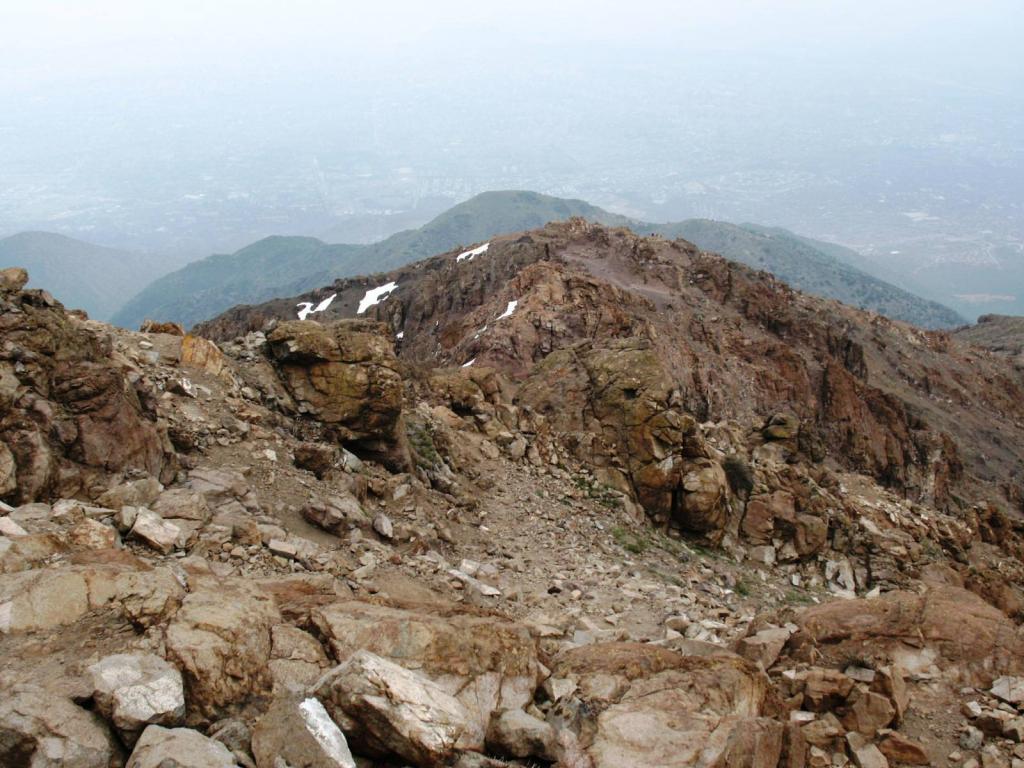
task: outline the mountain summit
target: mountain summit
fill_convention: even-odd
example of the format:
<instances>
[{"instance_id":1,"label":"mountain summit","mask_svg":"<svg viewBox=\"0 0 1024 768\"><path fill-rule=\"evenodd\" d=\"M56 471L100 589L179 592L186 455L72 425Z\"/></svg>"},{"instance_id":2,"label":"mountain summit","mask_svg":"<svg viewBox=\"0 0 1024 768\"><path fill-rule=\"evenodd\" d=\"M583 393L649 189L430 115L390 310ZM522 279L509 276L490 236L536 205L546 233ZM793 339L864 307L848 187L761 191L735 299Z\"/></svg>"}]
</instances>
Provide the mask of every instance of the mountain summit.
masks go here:
<instances>
[{"instance_id":1,"label":"mountain summit","mask_svg":"<svg viewBox=\"0 0 1024 768\"><path fill-rule=\"evenodd\" d=\"M129 301L112 319L123 327L137 327L146 318L177 321L189 326L211 318L235 304L257 302L310 290L340 277L389 270L456 247L500 235L537 228L551 221L562 221L578 216L597 223L628 227L640 234L660 234L670 238L681 237L732 259L774 273L801 290L836 299L925 327L948 327L964 324L963 318L947 308L884 282L848 263L858 259L857 254L831 244L818 243L784 231L696 219L672 224L650 224L613 214L580 200L569 200L523 191L485 192L452 208L417 230L403 231L372 245L329 245L313 238L281 237L266 238L233 254L210 256L157 280Z\"/></svg>"}]
</instances>

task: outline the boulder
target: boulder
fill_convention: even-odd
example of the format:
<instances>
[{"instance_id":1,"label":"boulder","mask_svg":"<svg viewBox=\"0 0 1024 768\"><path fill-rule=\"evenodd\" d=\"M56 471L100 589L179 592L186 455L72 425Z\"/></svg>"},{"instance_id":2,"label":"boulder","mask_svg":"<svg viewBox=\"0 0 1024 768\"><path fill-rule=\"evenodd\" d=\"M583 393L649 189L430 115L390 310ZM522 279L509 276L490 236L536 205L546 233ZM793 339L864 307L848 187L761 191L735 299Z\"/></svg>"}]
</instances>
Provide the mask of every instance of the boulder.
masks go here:
<instances>
[{"instance_id":1,"label":"boulder","mask_svg":"<svg viewBox=\"0 0 1024 768\"><path fill-rule=\"evenodd\" d=\"M17 487L17 468L14 456L6 444L0 441L0 498L8 497Z\"/></svg>"},{"instance_id":2,"label":"boulder","mask_svg":"<svg viewBox=\"0 0 1024 768\"><path fill-rule=\"evenodd\" d=\"M550 724L533 716L522 710L504 710L492 719L486 738L487 749L502 755L517 758L537 758L552 762L558 759L556 733Z\"/></svg>"},{"instance_id":3,"label":"boulder","mask_svg":"<svg viewBox=\"0 0 1024 768\"><path fill-rule=\"evenodd\" d=\"M1001 612L970 592L956 587L932 585L922 594L894 591L873 599L840 600L805 609L795 618L800 630L789 641L790 654L796 659L809 660L814 654L817 663L844 664L850 659L870 661L876 667L894 664L911 673L932 671L938 665L948 674L958 676L967 684L986 685L998 676L1024 673L1024 640L1019 629Z\"/></svg>"},{"instance_id":4,"label":"boulder","mask_svg":"<svg viewBox=\"0 0 1024 768\"><path fill-rule=\"evenodd\" d=\"M166 655L182 672L186 685L190 718L207 718L219 715L234 704L242 704L250 695L269 688L268 664L271 653L271 627L282 620L273 600L252 586L240 581L232 582L203 584L184 599L180 609L165 630Z\"/></svg>"},{"instance_id":5,"label":"boulder","mask_svg":"<svg viewBox=\"0 0 1024 768\"><path fill-rule=\"evenodd\" d=\"M854 764L859 768L888 768L888 761L879 748L866 737L859 733L847 733L846 739L848 749L853 759Z\"/></svg>"},{"instance_id":6,"label":"boulder","mask_svg":"<svg viewBox=\"0 0 1024 768\"><path fill-rule=\"evenodd\" d=\"M234 470L205 467L201 467L190 471L187 487L203 496L209 508L217 508L230 502L240 500L246 497L250 490L248 482L243 474Z\"/></svg>"},{"instance_id":7,"label":"boulder","mask_svg":"<svg viewBox=\"0 0 1024 768\"><path fill-rule=\"evenodd\" d=\"M519 709L531 702L537 685L538 665L536 645L526 627L502 619L451 612L432 612L426 607L418 611L394 608L353 601L347 601L313 609L311 618L336 660L343 663L356 650L366 650L425 675L462 703L467 717L459 747L481 750L493 712L504 709Z\"/></svg>"},{"instance_id":8,"label":"boulder","mask_svg":"<svg viewBox=\"0 0 1024 768\"><path fill-rule=\"evenodd\" d=\"M97 504L110 509L118 510L125 506L146 507L155 502L163 490L163 486L155 478L145 478L139 480L122 483L106 491L97 498Z\"/></svg>"},{"instance_id":9,"label":"boulder","mask_svg":"<svg viewBox=\"0 0 1024 768\"><path fill-rule=\"evenodd\" d=\"M345 736L329 715L320 701L313 697L299 698L283 697L275 700L267 711L257 722L253 730L251 745L257 768L278 768L282 759L286 765L304 768L355 768L356 764L349 749Z\"/></svg>"},{"instance_id":10,"label":"boulder","mask_svg":"<svg viewBox=\"0 0 1024 768\"><path fill-rule=\"evenodd\" d=\"M750 636L742 638L737 644L737 652L743 657L760 664L766 671L774 664L789 638L791 633L788 629L775 627L761 630Z\"/></svg>"},{"instance_id":11,"label":"boulder","mask_svg":"<svg viewBox=\"0 0 1024 768\"><path fill-rule=\"evenodd\" d=\"M571 701L564 701L558 706L577 713L576 720L594 768L629 766L637 768L667 768L697 765L737 765L777 766L782 750L783 724L762 716L769 690L769 680L758 667L734 655L687 656L655 646L626 643L597 643L565 651L554 660L553 674L578 684Z\"/></svg>"},{"instance_id":12,"label":"boulder","mask_svg":"<svg viewBox=\"0 0 1024 768\"><path fill-rule=\"evenodd\" d=\"M282 379L300 410L337 429L342 440L353 442L402 470L410 465L401 421L402 379L390 334L383 324L362 320L345 320L326 326L313 321L289 321L278 324L267 339Z\"/></svg>"},{"instance_id":13,"label":"boulder","mask_svg":"<svg viewBox=\"0 0 1024 768\"><path fill-rule=\"evenodd\" d=\"M780 412L771 416L761 431L766 440L788 440L796 438L799 432L800 426L800 420L795 414L788 412Z\"/></svg>"},{"instance_id":14,"label":"boulder","mask_svg":"<svg viewBox=\"0 0 1024 768\"><path fill-rule=\"evenodd\" d=\"M104 610L115 611L139 626L147 627L166 619L178 608L185 590L168 568L148 568L139 563L114 565L74 566L55 569L37 570L0 576L0 633L45 630L75 622L91 611Z\"/></svg>"},{"instance_id":15,"label":"boulder","mask_svg":"<svg viewBox=\"0 0 1024 768\"><path fill-rule=\"evenodd\" d=\"M312 501L302 509L302 516L311 523L330 532L338 534L346 532L349 527L364 524L366 520L366 516L358 500L351 494L341 490L339 493L319 500Z\"/></svg>"},{"instance_id":16,"label":"boulder","mask_svg":"<svg viewBox=\"0 0 1024 768\"><path fill-rule=\"evenodd\" d=\"M272 648L269 666L275 693L291 691L304 691L317 680L329 664L321 644L311 635L296 627L282 624L272 627Z\"/></svg>"},{"instance_id":17,"label":"boulder","mask_svg":"<svg viewBox=\"0 0 1024 768\"><path fill-rule=\"evenodd\" d=\"M108 656L88 668L97 710L115 726L127 743L133 743L144 728L150 724L175 725L181 722L186 712L182 677L178 670L155 654L135 653Z\"/></svg>"},{"instance_id":18,"label":"boulder","mask_svg":"<svg viewBox=\"0 0 1024 768\"><path fill-rule=\"evenodd\" d=\"M300 443L294 450L294 463L296 467L312 472L319 479L323 479L328 472L340 463L340 456L337 447L321 443Z\"/></svg>"},{"instance_id":19,"label":"boulder","mask_svg":"<svg viewBox=\"0 0 1024 768\"><path fill-rule=\"evenodd\" d=\"M0 691L0 765L20 768L110 768L118 753L114 740L98 716L79 707L69 700L37 686L23 685Z\"/></svg>"},{"instance_id":20,"label":"boulder","mask_svg":"<svg viewBox=\"0 0 1024 768\"><path fill-rule=\"evenodd\" d=\"M365 753L382 757L394 756L428 768L443 765L452 755L460 738L468 725L468 716L461 703L433 681L367 651L361 650L352 654L347 661L325 674L316 687L316 694L326 705L333 718Z\"/></svg>"},{"instance_id":21,"label":"boulder","mask_svg":"<svg viewBox=\"0 0 1024 768\"><path fill-rule=\"evenodd\" d=\"M191 488L180 487L164 491L151 505L151 509L164 518L191 520L204 523L210 519L210 510L203 494Z\"/></svg>"},{"instance_id":22,"label":"boulder","mask_svg":"<svg viewBox=\"0 0 1024 768\"><path fill-rule=\"evenodd\" d=\"M144 508L139 508L129 535L132 538L142 542L151 548L165 555L170 553L175 547L181 534L181 528L173 523L164 520L159 514Z\"/></svg>"},{"instance_id":23,"label":"boulder","mask_svg":"<svg viewBox=\"0 0 1024 768\"><path fill-rule=\"evenodd\" d=\"M884 756L890 761L898 764L927 766L932 764L931 758L923 745L895 731L889 733L879 742L878 747Z\"/></svg>"},{"instance_id":24,"label":"boulder","mask_svg":"<svg viewBox=\"0 0 1024 768\"><path fill-rule=\"evenodd\" d=\"M27 285L29 278L28 272L24 268L18 267L9 267L0 270L0 291L7 292L13 292L22 290Z\"/></svg>"},{"instance_id":25,"label":"boulder","mask_svg":"<svg viewBox=\"0 0 1024 768\"><path fill-rule=\"evenodd\" d=\"M158 725L150 725L142 733L127 763L126 768L167 768L171 765L175 768L237 768L237 762L225 745L194 730L186 728L165 728Z\"/></svg>"},{"instance_id":26,"label":"boulder","mask_svg":"<svg viewBox=\"0 0 1024 768\"><path fill-rule=\"evenodd\" d=\"M895 717L895 709L887 697L866 690L856 689L851 697L847 700L848 706L847 711L841 721L844 728L848 731L856 732L873 739L879 730L889 725Z\"/></svg>"},{"instance_id":27,"label":"boulder","mask_svg":"<svg viewBox=\"0 0 1024 768\"><path fill-rule=\"evenodd\" d=\"M113 527L99 522L90 518L85 518L72 528L68 536L69 542L73 548L94 550L111 549L120 546L120 538L117 530Z\"/></svg>"},{"instance_id":28,"label":"boulder","mask_svg":"<svg viewBox=\"0 0 1024 768\"><path fill-rule=\"evenodd\" d=\"M1010 704L1016 705L1024 703L1024 678L1011 676L1003 676L994 681L990 690L990 693L997 698Z\"/></svg>"},{"instance_id":29,"label":"boulder","mask_svg":"<svg viewBox=\"0 0 1024 768\"><path fill-rule=\"evenodd\" d=\"M180 365L184 367L196 369L213 376L229 377L227 360L215 343L204 338L190 334L185 334L181 340Z\"/></svg>"}]
</instances>

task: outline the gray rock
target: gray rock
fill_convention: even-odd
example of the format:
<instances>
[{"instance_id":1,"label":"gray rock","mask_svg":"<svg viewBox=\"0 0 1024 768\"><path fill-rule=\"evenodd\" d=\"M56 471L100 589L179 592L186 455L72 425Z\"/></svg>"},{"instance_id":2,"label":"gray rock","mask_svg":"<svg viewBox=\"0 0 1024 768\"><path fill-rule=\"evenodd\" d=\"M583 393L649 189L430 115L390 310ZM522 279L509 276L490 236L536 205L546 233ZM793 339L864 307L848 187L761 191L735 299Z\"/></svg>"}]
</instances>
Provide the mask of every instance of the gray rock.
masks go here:
<instances>
[{"instance_id":1,"label":"gray rock","mask_svg":"<svg viewBox=\"0 0 1024 768\"><path fill-rule=\"evenodd\" d=\"M393 525L389 517L383 513L379 513L375 517L372 524L373 529L381 536L390 541L394 536L394 530Z\"/></svg>"},{"instance_id":2,"label":"gray rock","mask_svg":"<svg viewBox=\"0 0 1024 768\"><path fill-rule=\"evenodd\" d=\"M109 768L117 753L114 741L98 716L83 709L68 700L36 686L18 686L0 693L0 765L5 766L33 768Z\"/></svg>"},{"instance_id":3,"label":"gray rock","mask_svg":"<svg viewBox=\"0 0 1024 768\"><path fill-rule=\"evenodd\" d=\"M307 768L355 768L356 764L349 749L345 736L318 699L310 697L302 698L283 697L276 700L255 726L252 737L252 751L258 768L277 768L279 759L284 760L287 765Z\"/></svg>"},{"instance_id":4,"label":"gray rock","mask_svg":"<svg viewBox=\"0 0 1024 768\"><path fill-rule=\"evenodd\" d=\"M316 686L316 696L324 701L333 718L354 739L371 751L394 755L418 765L435 765L451 756L460 737L468 726L468 716L463 706L437 683L367 651L360 650L350 656L346 662L326 673Z\"/></svg>"},{"instance_id":5,"label":"gray rock","mask_svg":"<svg viewBox=\"0 0 1024 768\"><path fill-rule=\"evenodd\" d=\"M182 677L179 671L160 657L153 654L136 653L108 656L88 668L93 688L93 697L99 712L113 723L128 743L132 743L143 728L148 724L175 725L181 722L185 713L185 701Z\"/></svg>"},{"instance_id":6,"label":"gray rock","mask_svg":"<svg viewBox=\"0 0 1024 768\"><path fill-rule=\"evenodd\" d=\"M157 512L164 518L174 518L198 521L204 523L210 519L210 510L203 495L197 491L190 488L173 488L163 492L152 506L153 510Z\"/></svg>"},{"instance_id":7,"label":"gray rock","mask_svg":"<svg viewBox=\"0 0 1024 768\"><path fill-rule=\"evenodd\" d=\"M167 729L158 725L150 725L145 730L136 745L125 768L165 768L170 765L176 768L237 768L237 762L225 745L194 730L186 728Z\"/></svg>"},{"instance_id":8,"label":"gray rock","mask_svg":"<svg viewBox=\"0 0 1024 768\"><path fill-rule=\"evenodd\" d=\"M181 530L178 526L162 519L159 514L144 508L139 508L135 521L130 532L131 537L141 541L150 547L165 555L171 552L178 542Z\"/></svg>"},{"instance_id":9,"label":"gray rock","mask_svg":"<svg viewBox=\"0 0 1024 768\"><path fill-rule=\"evenodd\" d=\"M556 734L551 725L521 710L506 710L492 720L487 736L487 745L489 749L504 755L519 758L537 757L549 761L554 761L558 759L556 752Z\"/></svg>"}]
</instances>

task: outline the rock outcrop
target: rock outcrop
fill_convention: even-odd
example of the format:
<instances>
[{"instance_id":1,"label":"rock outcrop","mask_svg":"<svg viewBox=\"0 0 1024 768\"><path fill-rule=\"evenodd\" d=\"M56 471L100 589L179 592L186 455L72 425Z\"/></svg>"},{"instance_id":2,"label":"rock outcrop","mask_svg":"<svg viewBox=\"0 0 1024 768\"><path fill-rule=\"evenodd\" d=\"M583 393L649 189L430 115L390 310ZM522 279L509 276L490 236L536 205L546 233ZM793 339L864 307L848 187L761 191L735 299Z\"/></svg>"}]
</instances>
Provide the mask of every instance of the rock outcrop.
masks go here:
<instances>
[{"instance_id":1,"label":"rock outcrop","mask_svg":"<svg viewBox=\"0 0 1024 768\"><path fill-rule=\"evenodd\" d=\"M336 431L340 439L354 444L400 469L409 466L401 423L402 393L401 377L392 345L382 325L363 321L344 321L325 327L314 321L290 321L279 324L266 339L286 386L300 409Z\"/></svg>"},{"instance_id":2,"label":"rock outcrop","mask_svg":"<svg viewBox=\"0 0 1024 768\"><path fill-rule=\"evenodd\" d=\"M154 412L147 384L113 359L111 338L64 312L62 306L42 290L22 290L15 279L0 290L0 487L3 498L12 503L25 503L55 495L88 494L111 473L137 469L155 477L174 468L172 452Z\"/></svg>"}]
</instances>

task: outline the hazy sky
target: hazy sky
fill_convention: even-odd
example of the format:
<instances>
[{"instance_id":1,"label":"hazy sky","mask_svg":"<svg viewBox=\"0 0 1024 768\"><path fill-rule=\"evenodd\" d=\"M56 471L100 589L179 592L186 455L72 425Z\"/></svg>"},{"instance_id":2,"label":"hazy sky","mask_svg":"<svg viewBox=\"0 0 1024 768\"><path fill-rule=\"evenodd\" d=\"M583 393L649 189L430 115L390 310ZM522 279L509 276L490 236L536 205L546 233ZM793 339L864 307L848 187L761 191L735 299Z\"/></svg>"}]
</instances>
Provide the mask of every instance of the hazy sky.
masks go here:
<instances>
[{"instance_id":1,"label":"hazy sky","mask_svg":"<svg viewBox=\"0 0 1024 768\"><path fill-rule=\"evenodd\" d=\"M30 87L41 80L73 80L97 74L127 76L170 68L185 71L214 67L252 73L268 67L314 68L341 62L377 63L412 53L422 56L448 56L527 45L604 46L638 52L648 47L767 49L791 48L859 57L890 56L912 51L932 66L983 59L985 65L1020 71L1019 41L1022 30L1021 0L720 0L695 2L575 0L433 0L377 0L373 2L331 2L324 0L49 0L1 0L0 75L6 83Z\"/></svg>"}]
</instances>

